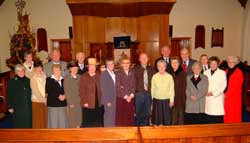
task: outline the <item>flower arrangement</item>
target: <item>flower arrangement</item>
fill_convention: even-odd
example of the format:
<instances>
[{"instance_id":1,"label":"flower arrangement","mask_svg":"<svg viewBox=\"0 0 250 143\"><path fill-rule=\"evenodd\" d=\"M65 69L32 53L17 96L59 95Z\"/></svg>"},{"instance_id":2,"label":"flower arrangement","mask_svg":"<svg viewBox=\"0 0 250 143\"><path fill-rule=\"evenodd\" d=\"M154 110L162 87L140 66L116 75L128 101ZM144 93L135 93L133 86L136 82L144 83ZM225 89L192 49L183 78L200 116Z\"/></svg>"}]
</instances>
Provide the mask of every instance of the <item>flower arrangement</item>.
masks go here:
<instances>
[{"instance_id":1,"label":"flower arrangement","mask_svg":"<svg viewBox=\"0 0 250 143\"><path fill-rule=\"evenodd\" d=\"M33 55L33 59L36 60L38 59L36 55L35 44L36 43L35 38L35 33L30 31L29 22L29 15L25 13L24 16L22 11L25 5L25 2L22 0L17 0L15 4L16 4L18 17L19 25L18 24L18 29L14 35L10 35L10 58L6 59L6 63L9 68L12 69L18 64L23 64L24 60L24 54L28 51L32 53Z\"/></svg>"}]
</instances>

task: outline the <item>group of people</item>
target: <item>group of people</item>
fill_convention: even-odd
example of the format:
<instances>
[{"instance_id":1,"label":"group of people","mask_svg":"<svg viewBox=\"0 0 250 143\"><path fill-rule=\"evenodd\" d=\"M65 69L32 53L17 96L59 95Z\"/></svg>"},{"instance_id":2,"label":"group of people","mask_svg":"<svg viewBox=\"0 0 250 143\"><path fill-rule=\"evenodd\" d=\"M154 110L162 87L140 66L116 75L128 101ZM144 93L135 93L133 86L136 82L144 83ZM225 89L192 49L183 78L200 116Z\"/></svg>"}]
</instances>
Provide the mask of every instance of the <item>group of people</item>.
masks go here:
<instances>
[{"instance_id":1,"label":"group of people","mask_svg":"<svg viewBox=\"0 0 250 143\"><path fill-rule=\"evenodd\" d=\"M53 49L50 55L50 62L44 65L40 62L33 62L31 53L27 52L25 55L25 61L23 65L18 64L15 68L15 77L9 80L8 84L7 95L8 111L13 115L13 128L56 128L99 127L129 126L168 125L195 124L216 123L228 123L241 122L241 116L243 74L238 66L239 60L237 56L228 56L227 61L228 68L224 70L219 68L220 62L219 57L213 56L201 55L199 62L190 58L190 51L186 48L180 49L180 57L170 57L171 49L167 46L162 46L161 51L162 57L156 60L154 66L149 65L149 56L145 53L140 53L139 59L139 64L132 67L130 59L124 56L120 61L120 68L115 70L115 63L113 59L106 59L105 64L105 68L97 69L100 65L96 59L91 57L86 59L87 64L85 64L85 56L83 52L77 53L76 60L67 63L60 60L60 51L57 49Z\"/></svg>"}]
</instances>

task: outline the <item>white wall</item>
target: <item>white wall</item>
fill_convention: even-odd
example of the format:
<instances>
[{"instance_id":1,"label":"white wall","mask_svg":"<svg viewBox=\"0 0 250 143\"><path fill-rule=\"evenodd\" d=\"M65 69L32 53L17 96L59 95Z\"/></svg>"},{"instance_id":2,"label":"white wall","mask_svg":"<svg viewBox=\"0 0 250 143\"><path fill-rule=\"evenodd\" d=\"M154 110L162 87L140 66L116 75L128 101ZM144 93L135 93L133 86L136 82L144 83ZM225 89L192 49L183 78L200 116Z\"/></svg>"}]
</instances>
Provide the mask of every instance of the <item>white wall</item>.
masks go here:
<instances>
[{"instance_id":1,"label":"white wall","mask_svg":"<svg viewBox=\"0 0 250 143\"><path fill-rule=\"evenodd\" d=\"M224 59L228 55L241 55L241 33L243 14L243 9L237 0L177 0L177 1L172 10L170 16L170 24L174 25L173 30L173 36L178 37L184 37L182 36L192 37L192 47L194 47L194 34L196 25L202 24L205 25L206 31L206 50L201 49L193 50L193 57L198 58L202 53L206 53L209 55L216 55ZM30 27L35 30L42 27L47 30L48 39L63 38L68 38L68 26L72 26L72 17L69 9L66 3L66 0L26 0L26 5L25 9L30 15ZM6 0L0 8L0 65L0 70L5 71L9 69L5 65L5 60L9 55L9 44L10 40L9 33L14 34L13 27L17 28L17 24L16 7L14 6L15 0ZM224 27L224 48L211 48L211 27L219 28Z\"/></svg>"},{"instance_id":2,"label":"white wall","mask_svg":"<svg viewBox=\"0 0 250 143\"><path fill-rule=\"evenodd\" d=\"M72 17L69 9L66 3L66 0L26 0L26 4L25 11L30 14L30 27L36 32L37 29L42 27L46 29L48 39L55 39L68 38L68 27L72 25ZM5 0L0 9L0 17L1 21L0 22L0 60L1 64L0 69L2 71L7 71L8 69L5 64L5 60L9 55L9 44L10 40L9 33L13 34L15 33L14 28L17 29L17 19L16 8L14 4L16 0Z\"/></svg>"},{"instance_id":3,"label":"white wall","mask_svg":"<svg viewBox=\"0 0 250 143\"><path fill-rule=\"evenodd\" d=\"M173 37L192 37L192 54L193 58L199 59L199 56L204 53L208 54L209 56L213 55L218 56L222 59L229 55L234 55L241 56L241 44L243 13L244 9L240 5L239 0L177 0L177 1L172 10L170 16L170 24L173 25ZM211 48L211 35L212 27L217 28L224 27L224 48ZM206 33L205 38L205 49L200 48L195 50L194 48L195 34L195 27L198 25L204 25Z\"/></svg>"}]
</instances>

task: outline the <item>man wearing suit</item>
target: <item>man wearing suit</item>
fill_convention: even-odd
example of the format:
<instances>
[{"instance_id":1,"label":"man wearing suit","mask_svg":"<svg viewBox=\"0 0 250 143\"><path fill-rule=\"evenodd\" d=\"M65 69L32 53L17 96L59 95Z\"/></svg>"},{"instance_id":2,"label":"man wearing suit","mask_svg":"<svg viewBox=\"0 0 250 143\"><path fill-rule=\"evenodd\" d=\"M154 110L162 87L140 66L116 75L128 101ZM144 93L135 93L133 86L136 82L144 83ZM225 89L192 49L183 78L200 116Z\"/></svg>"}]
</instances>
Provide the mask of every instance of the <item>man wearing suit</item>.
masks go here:
<instances>
[{"instance_id":1,"label":"man wearing suit","mask_svg":"<svg viewBox=\"0 0 250 143\"><path fill-rule=\"evenodd\" d=\"M114 65L114 60L110 59L107 59L106 62L106 70L102 72L100 79L100 84L102 95L102 102L104 106L104 127L113 127L115 126L115 122L116 104L116 97L115 80Z\"/></svg>"},{"instance_id":2,"label":"man wearing suit","mask_svg":"<svg viewBox=\"0 0 250 143\"><path fill-rule=\"evenodd\" d=\"M134 69L135 78L136 82L136 89L135 100L136 118L136 125L139 126L145 126L149 125L150 112L151 102L151 80L154 73L154 69L148 65L148 61L149 59L147 54L145 53L141 53L139 57L140 64L136 65Z\"/></svg>"},{"instance_id":3,"label":"man wearing suit","mask_svg":"<svg viewBox=\"0 0 250 143\"><path fill-rule=\"evenodd\" d=\"M78 70L78 74L81 75L85 73L86 71L87 73L87 67L84 65L85 55L83 52L78 52L76 55L76 59L79 67Z\"/></svg>"},{"instance_id":4,"label":"man wearing suit","mask_svg":"<svg viewBox=\"0 0 250 143\"><path fill-rule=\"evenodd\" d=\"M206 54L202 54L200 57L200 61L202 68L201 74L202 73L203 73L210 68L209 64L208 63L208 56Z\"/></svg>"},{"instance_id":5,"label":"man wearing suit","mask_svg":"<svg viewBox=\"0 0 250 143\"><path fill-rule=\"evenodd\" d=\"M190 50L187 48L182 48L180 51L181 61L181 65L183 69L183 71L187 73L187 75L191 75L192 73L192 65L197 61L195 60L190 58Z\"/></svg>"},{"instance_id":6,"label":"man wearing suit","mask_svg":"<svg viewBox=\"0 0 250 143\"><path fill-rule=\"evenodd\" d=\"M161 51L162 57L158 58L155 62L155 71L157 72L158 71L157 66L157 62L162 59L166 62L166 70L169 74L171 72L170 57L171 50L169 46L163 46L161 49Z\"/></svg>"},{"instance_id":7,"label":"man wearing suit","mask_svg":"<svg viewBox=\"0 0 250 143\"><path fill-rule=\"evenodd\" d=\"M52 65L55 64L59 64L62 68L62 75L63 77L67 75L68 73L67 67L67 63L63 61L60 61L60 50L58 49L53 49L51 53L50 54L50 59L52 60L44 65L44 71L47 77L50 77L52 74Z\"/></svg>"},{"instance_id":8,"label":"man wearing suit","mask_svg":"<svg viewBox=\"0 0 250 143\"><path fill-rule=\"evenodd\" d=\"M210 68L210 69L204 72L204 76L205 74L208 78L209 84L208 92L206 98L205 108L205 112L207 116L207 123L223 123L224 107L224 91L227 85L227 79L225 71L222 70L218 68L219 62L219 58L214 56L209 58Z\"/></svg>"}]
</instances>

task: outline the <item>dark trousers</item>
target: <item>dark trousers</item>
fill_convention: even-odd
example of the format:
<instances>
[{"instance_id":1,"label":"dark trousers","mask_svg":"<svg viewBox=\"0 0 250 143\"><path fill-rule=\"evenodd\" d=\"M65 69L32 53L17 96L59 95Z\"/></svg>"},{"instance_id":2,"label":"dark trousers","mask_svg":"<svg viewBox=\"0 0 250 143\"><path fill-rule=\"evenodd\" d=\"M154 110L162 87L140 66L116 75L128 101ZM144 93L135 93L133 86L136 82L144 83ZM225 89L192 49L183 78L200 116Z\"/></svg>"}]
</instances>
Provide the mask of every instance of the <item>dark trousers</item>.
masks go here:
<instances>
[{"instance_id":1,"label":"dark trousers","mask_svg":"<svg viewBox=\"0 0 250 143\"><path fill-rule=\"evenodd\" d=\"M101 107L97 107L94 109L86 108L82 108L82 123L81 127L103 127L103 118L104 108L103 106Z\"/></svg>"},{"instance_id":2,"label":"dark trousers","mask_svg":"<svg viewBox=\"0 0 250 143\"><path fill-rule=\"evenodd\" d=\"M193 124L203 124L207 123L206 116L206 114L202 113L185 113L184 118L184 124L188 125Z\"/></svg>"},{"instance_id":3,"label":"dark trousers","mask_svg":"<svg viewBox=\"0 0 250 143\"><path fill-rule=\"evenodd\" d=\"M215 116L211 115L207 115L206 113L206 119L208 124L221 123L225 122L224 121L223 115Z\"/></svg>"},{"instance_id":4,"label":"dark trousers","mask_svg":"<svg viewBox=\"0 0 250 143\"><path fill-rule=\"evenodd\" d=\"M139 126L148 126L149 124L150 111L151 103L151 97L150 93L146 92L137 92L135 96L135 107L136 111L135 109L136 117L136 125Z\"/></svg>"}]
</instances>

